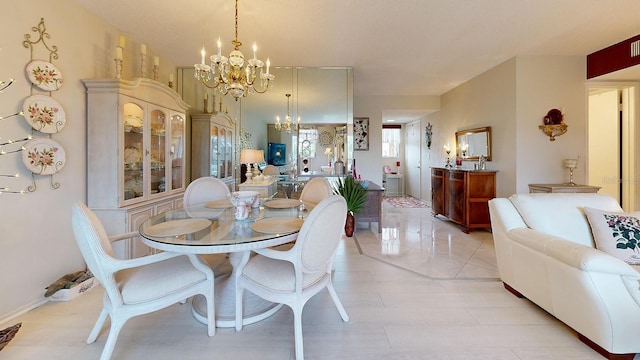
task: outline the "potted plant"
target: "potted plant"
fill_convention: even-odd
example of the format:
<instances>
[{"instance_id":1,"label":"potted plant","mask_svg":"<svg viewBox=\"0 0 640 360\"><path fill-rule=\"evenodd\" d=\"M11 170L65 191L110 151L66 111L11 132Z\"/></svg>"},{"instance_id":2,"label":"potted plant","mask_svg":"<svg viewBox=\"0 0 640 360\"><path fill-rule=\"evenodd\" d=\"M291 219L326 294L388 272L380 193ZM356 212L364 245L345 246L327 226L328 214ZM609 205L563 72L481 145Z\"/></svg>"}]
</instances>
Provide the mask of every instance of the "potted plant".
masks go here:
<instances>
[{"instance_id":1,"label":"potted plant","mask_svg":"<svg viewBox=\"0 0 640 360\"><path fill-rule=\"evenodd\" d=\"M367 190L362 185L362 184L351 176L346 176L344 180L340 177L334 187L334 193L343 196L347 205L347 210L345 228L345 232L346 236L351 237L353 234L355 227L355 215L359 212L366 203L367 195Z\"/></svg>"}]
</instances>

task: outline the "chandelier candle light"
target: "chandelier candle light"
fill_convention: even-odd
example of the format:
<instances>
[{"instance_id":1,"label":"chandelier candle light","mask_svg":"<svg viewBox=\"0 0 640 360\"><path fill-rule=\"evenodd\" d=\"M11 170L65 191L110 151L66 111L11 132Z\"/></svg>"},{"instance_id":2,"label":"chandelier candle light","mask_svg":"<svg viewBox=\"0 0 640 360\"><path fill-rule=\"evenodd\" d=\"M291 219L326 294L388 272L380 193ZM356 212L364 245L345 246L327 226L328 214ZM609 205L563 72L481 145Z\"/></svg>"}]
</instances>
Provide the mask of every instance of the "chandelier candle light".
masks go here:
<instances>
[{"instance_id":1,"label":"chandelier candle light","mask_svg":"<svg viewBox=\"0 0 640 360\"><path fill-rule=\"evenodd\" d=\"M241 97L245 97L249 94L259 93L260 94L265 92L271 87L271 82L276 77L269 73L270 59L266 60L266 72L263 72L264 63L256 57L257 47L255 42L253 46L253 58L248 60L246 64L244 56L240 50L241 43L238 39L238 1L235 1L235 39L231 42L234 47L228 58L222 55L221 49L222 45L219 38L217 44L218 50L216 55L210 56L210 64L205 64L206 52L204 46L201 51L201 64L195 64L195 78L201 81L203 85L209 88L218 88L221 94L225 95L229 92L236 100ZM255 87L255 82L257 76L260 80L260 89Z\"/></svg>"},{"instance_id":2,"label":"chandelier candle light","mask_svg":"<svg viewBox=\"0 0 640 360\"><path fill-rule=\"evenodd\" d=\"M289 134L292 130L294 131L298 131L300 122L300 117L298 117L296 123L292 123L290 113L290 100L291 94L284 94L287 98L287 114L284 123L280 123L280 117L276 116L275 128L280 131L285 131Z\"/></svg>"}]
</instances>

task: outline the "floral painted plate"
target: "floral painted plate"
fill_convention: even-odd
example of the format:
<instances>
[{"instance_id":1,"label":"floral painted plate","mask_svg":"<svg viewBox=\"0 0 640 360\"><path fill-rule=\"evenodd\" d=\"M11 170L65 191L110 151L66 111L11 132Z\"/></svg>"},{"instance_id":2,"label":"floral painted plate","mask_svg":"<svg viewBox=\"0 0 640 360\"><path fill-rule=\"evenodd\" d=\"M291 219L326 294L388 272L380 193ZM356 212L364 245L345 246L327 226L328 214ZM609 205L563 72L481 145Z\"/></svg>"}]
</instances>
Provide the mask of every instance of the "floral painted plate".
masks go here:
<instances>
[{"instance_id":1,"label":"floral painted plate","mask_svg":"<svg viewBox=\"0 0 640 360\"><path fill-rule=\"evenodd\" d=\"M39 88L46 91L54 91L59 89L62 85L63 81L61 72L51 63L43 60L32 60L26 67L26 74L30 81Z\"/></svg>"},{"instance_id":2,"label":"floral painted plate","mask_svg":"<svg viewBox=\"0 0 640 360\"><path fill-rule=\"evenodd\" d=\"M65 152L61 145L52 139L46 138L35 138L26 143L22 155L23 163L32 173L40 175L50 175L59 172L65 164Z\"/></svg>"},{"instance_id":3,"label":"floral painted plate","mask_svg":"<svg viewBox=\"0 0 640 360\"><path fill-rule=\"evenodd\" d=\"M51 97L42 95L34 95L27 98L23 104L23 111L25 120L30 124L33 129L45 133L57 133L65 126L66 120L66 115L64 109L56 100Z\"/></svg>"}]
</instances>

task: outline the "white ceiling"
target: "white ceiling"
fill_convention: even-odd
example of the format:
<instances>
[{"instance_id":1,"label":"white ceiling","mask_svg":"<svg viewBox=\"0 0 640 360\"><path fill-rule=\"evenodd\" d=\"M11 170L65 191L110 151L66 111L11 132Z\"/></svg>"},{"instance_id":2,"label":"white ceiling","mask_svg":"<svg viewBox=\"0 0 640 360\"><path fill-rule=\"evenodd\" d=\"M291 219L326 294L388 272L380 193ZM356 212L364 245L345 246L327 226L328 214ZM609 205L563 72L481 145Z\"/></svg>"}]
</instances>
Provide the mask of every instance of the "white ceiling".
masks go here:
<instances>
[{"instance_id":1,"label":"white ceiling","mask_svg":"<svg viewBox=\"0 0 640 360\"><path fill-rule=\"evenodd\" d=\"M354 95L439 95L516 55L586 55L636 35L640 33L640 0L323 0L239 0L239 36L245 56L250 56L253 42L257 42L259 58L269 57L273 66L349 66L354 68ZM199 51L203 45L211 52L219 36L223 42L223 52L229 53L234 35L234 0L108 0L75 0L81 5L121 30L125 36L144 42L161 56L167 56L182 66L190 66L200 61ZM402 118L422 115L411 113Z\"/></svg>"}]
</instances>

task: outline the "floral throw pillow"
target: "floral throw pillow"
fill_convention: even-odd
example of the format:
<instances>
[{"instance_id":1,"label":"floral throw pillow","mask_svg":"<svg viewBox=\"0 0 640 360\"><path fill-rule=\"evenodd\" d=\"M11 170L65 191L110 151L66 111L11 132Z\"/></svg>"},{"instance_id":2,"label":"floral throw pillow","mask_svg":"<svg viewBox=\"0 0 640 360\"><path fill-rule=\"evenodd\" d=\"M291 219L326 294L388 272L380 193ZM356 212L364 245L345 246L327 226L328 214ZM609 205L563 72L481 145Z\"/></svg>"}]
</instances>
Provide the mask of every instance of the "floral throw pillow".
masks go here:
<instances>
[{"instance_id":1,"label":"floral throw pillow","mask_svg":"<svg viewBox=\"0 0 640 360\"><path fill-rule=\"evenodd\" d=\"M591 227L595 242L598 249L624 261L631 265L640 265L640 212L625 213L611 212L585 207L584 209Z\"/></svg>"}]
</instances>

